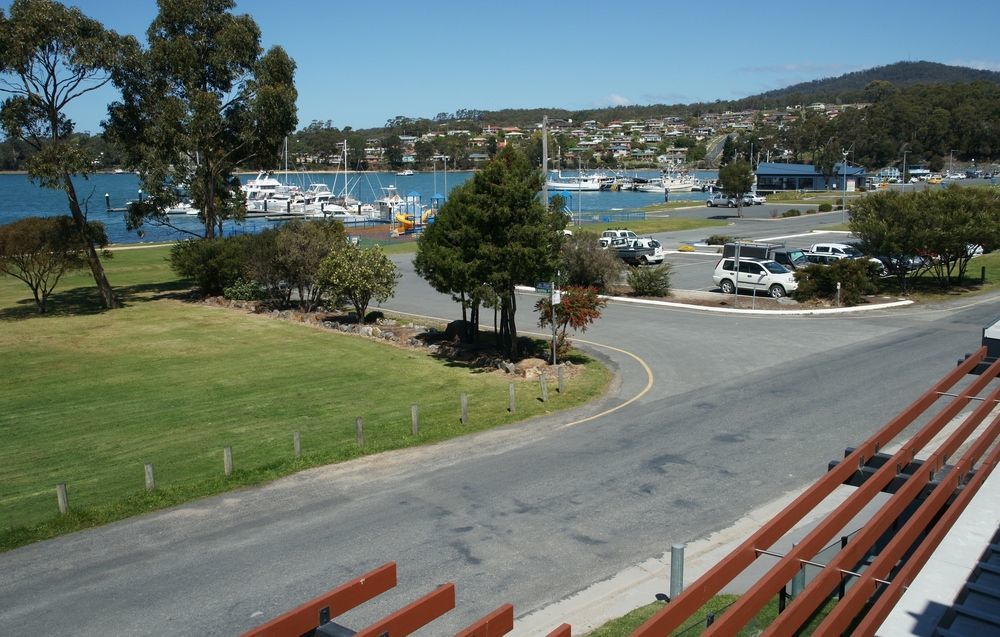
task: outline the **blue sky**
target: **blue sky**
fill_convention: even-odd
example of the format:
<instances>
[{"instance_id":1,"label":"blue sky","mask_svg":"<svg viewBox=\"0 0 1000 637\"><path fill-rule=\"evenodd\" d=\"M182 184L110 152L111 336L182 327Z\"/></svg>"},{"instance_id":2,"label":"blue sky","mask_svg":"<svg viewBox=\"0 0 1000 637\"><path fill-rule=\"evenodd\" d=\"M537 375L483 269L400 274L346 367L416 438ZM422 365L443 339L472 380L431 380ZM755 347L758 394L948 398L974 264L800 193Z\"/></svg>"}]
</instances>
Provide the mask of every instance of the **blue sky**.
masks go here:
<instances>
[{"instance_id":1,"label":"blue sky","mask_svg":"<svg viewBox=\"0 0 1000 637\"><path fill-rule=\"evenodd\" d=\"M738 98L796 83L904 60L922 60L1000 70L1000 48L994 43L1000 3L986 0L954 6L921 0L891 3L716 0L708 2L636 1L602 2L580 1L374 0L242 0L235 11L252 15L262 29L263 46L281 45L297 63L300 128L317 119L357 128L380 126L393 116L427 117L464 108L486 109L543 107L581 109L624 104L674 103ZM157 10L155 0L69 0L70 4L115 30L136 35L141 41ZM70 111L79 129L96 132L113 93L101 93Z\"/></svg>"}]
</instances>

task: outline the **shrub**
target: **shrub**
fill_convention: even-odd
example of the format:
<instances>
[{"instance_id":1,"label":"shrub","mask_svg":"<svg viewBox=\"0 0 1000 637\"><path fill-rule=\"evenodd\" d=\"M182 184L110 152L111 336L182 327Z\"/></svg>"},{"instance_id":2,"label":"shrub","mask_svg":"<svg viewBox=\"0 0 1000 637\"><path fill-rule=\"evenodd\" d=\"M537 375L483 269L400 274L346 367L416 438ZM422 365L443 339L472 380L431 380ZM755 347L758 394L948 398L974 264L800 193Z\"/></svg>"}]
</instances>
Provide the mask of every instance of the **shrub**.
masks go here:
<instances>
[{"instance_id":1,"label":"shrub","mask_svg":"<svg viewBox=\"0 0 1000 637\"><path fill-rule=\"evenodd\" d=\"M818 212L830 212L833 208L832 204L828 202L823 202L818 207Z\"/></svg>"},{"instance_id":2,"label":"shrub","mask_svg":"<svg viewBox=\"0 0 1000 637\"><path fill-rule=\"evenodd\" d=\"M231 300L254 301L264 300L267 296L266 292L258 283L240 278L230 286L224 288L223 293L224 298Z\"/></svg>"},{"instance_id":3,"label":"shrub","mask_svg":"<svg viewBox=\"0 0 1000 637\"><path fill-rule=\"evenodd\" d=\"M243 277L248 258L248 250L253 240L252 235L240 235L234 237L211 239L201 239L178 242L171 248L170 259L171 268L179 275L192 280L196 287L205 295L222 295L225 288L232 286Z\"/></svg>"},{"instance_id":4,"label":"shrub","mask_svg":"<svg viewBox=\"0 0 1000 637\"><path fill-rule=\"evenodd\" d=\"M781 217L785 218L801 216L802 212L795 208L792 208L781 213Z\"/></svg>"},{"instance_id":5,"label":"shrub","mask_svg":"<svg viewBox=\"0 0 1000 637\"><path fill-rule=\"evenodd\" d=\"M594 286L601 292L605 292L613 285L620 282L624 265L612 250L601 248L598 242L598 235L589 231L578 231L574 235L565 237L560 254L560 270L565 284L583 287Z\"/></svg>"},{"instance_id":6,"label":"shrub","mask_svg":"<svg viewBox=\"0 0 1000 637\"><path fill-rule=\"evenodd\" d=\"M627 278L635 296L642 296L663 297L669 294L670 288L672 267L668 262L657 266L646 268L640 267L631 269Z\"/></svg>"},{"instance_id":7,"label":"shrub","mask_svg":"<svg viewBox=\"0 0 1000 637\"><path fill-rule=\"evenodd\" d=\"M799 286L792 296L799 301L815 299L836 299L838 281L841 285L840 297L842 305L855 305L861 302L863 296L874 293L877 289L877 265L865 259L842 259L828 266L814 264L796 271L794 275Z\"/></svg>"},{"instance_id":8,"label":"shrub","mask_svg":"<svg viewBox=\"0 0 1000 637\"><path fill-rule=\"evenodd\" d=\"M725 235L711 235L706 241L707 245L724 245L727 243L733 242L733 237Z\"/></svg>"}]
</instances>

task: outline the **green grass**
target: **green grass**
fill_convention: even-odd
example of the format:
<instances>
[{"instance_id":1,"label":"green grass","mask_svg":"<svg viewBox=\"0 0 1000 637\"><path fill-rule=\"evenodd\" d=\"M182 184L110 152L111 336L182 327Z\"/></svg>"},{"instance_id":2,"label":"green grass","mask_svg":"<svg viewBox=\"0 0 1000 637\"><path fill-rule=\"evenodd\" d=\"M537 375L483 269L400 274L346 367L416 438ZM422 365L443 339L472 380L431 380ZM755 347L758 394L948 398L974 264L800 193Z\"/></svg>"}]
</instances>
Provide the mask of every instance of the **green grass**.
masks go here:
<instances>
[{"instance_id":1,"label":"green grass","mask_svg":"<svg viewBox=\"0 0 1000 637\"><path fill-rule=\"evenodd\" d=\"M915 279L910 279L907 295L917 301L926 302L936 302L955 299L964 296L971 296L995 290L1000 288L1000 251L995 251L972 259L969 263L964 285L956 285L943 290L930 272L926 272ZM896 294L903 293L899 285L892 279L886 279L883 286L884 292ZM985 282L980 283L982 268L985 268Z\"/></svg>"},{"instance_id":2,"label":"green grass","mask_svg":"<svg viewBox=\"0 0 1000 637\"><path fill-rule=\"evenodd\" d=\"M627 637L665 605L661 602L655 602L634 610L622 617L610 621L589 633L587 637ZM687 619L680 628L672 632L671 636L695 637L705 632L707 616L711 613L717 617L721 616L727 608L739 599L739 595L723 594L714 597L693 615ZM778 614L778 600L774 597L737 635L741 637L751 637L759 634L774 621ZM836 602L832 601L825 605L800 634L811 635L821 621L827 616Z\"/></svg>"},{"instance_id":3,"label":"green grass","mask_svg":"<svg viewBox=\"0 0 1000 637\"><path fill-rule=\"evenodd\" d=\"M603 392L610 376L596 362L584 360L586 372L568 382L565 395L550 391L548 404L537 400L538 382L517 383L518 412L506 413L508 376L478 372L425 354L357 337L179 300L187 291L165 265L166 248L120 250L108 263L108 277L127 303L123 309L103 312L87 273L74 273L54 292L50 315L36 316L25 286L11 277L0 278L0 373L6 381L0 386L0 485L0 550L244 485L259 483L306 468L390 449L426 444L580 404ZM67 482L72 515L58 517L54 486ZM143 463L155 465L158 492L144 493ZM235 475L222 476L222 447L233 447ZM470 424L459 424L459 393L469 395ZM420 435L410 435L410 404L420 404ZM365 420L365 448L357 448L354 428L357 415ZM301 431L303 457L293 459L292 432Z\"/></svg>"},{"instance_id":4,"label":"green grass","mask_svg":"<svg viewBox=\"0 0 1000 637\"><path fill-rule=\"evenodd\" d=\"M723 220L699 219L672 217L665 217L661 218L654 217L643 220L600 224L588 224L580 227L580 229L592 230L599 233L604 230L625 227L639 234L645 234L688 230L709 227L726 226L727 222Z\"/></svg>"}]
</instances>

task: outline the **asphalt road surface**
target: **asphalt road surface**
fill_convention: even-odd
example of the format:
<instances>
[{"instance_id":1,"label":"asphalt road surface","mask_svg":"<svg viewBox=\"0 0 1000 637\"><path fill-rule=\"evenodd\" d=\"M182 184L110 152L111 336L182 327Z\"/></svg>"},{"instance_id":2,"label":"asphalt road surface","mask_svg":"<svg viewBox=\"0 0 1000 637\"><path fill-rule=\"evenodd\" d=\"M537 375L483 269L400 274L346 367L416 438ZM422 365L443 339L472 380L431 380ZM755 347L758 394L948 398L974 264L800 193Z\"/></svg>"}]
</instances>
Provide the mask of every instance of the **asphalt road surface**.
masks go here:
<instances>
[{"instance_id":1,"label":"asphalt road surface","mask_svg":"<svg viewBox=\"0 0 1000 637\"><path fill-rule=\"evenodd\" d=\"M449 634L507 601L519 616L563 598L622 569L729 525L746 511L815 480L844 448L863 440L954 366L956 358L978 346L982 327L997 316L999 295L949 306L907 308L831 318L720 316L694 311L613 304L585 336L586 347L616 370L616 381L608 397L580 409L425 448L402 451L310 471L258 488L246 489L0 554L0 635L226 635L238 633L389 560L398 562L400 586L341 621L357 628L450 580L456 583L459 605L422 634ZM459 317L458 306L415 277L406 257L398 260L406 275L388 309L449 319ZM532 294L520 298L519 328L530 331Z\"/></svg>"}]
</instances>

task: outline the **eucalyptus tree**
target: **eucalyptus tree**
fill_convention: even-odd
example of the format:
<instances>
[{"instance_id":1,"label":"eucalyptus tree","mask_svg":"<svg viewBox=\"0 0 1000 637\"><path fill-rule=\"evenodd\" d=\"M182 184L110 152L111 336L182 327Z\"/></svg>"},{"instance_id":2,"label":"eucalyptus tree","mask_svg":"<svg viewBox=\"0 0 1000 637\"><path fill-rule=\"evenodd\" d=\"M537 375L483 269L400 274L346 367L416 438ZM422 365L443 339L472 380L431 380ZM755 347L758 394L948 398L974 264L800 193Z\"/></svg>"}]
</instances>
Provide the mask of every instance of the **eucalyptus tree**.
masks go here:
<instances>
[{"instance_id":1,"label":"eucalyptus tree","mask_svg":"<svg viewBox=\"0 0 1000 637\"><path fill-rule=\"evenodd\" d=\"M22 142L33 151L26 163L29 178L47 188L63 190L88 265L106 308L121 307L104 271L87 218L86 201L81 202L72 178L77 175L86 177L94 171L94 157L90 156L74 134L74 123L66 116L66 110L74 101L107 85L111 80L111 69L118 65L121 52L129 49L135 41L121 36L84 15L81 11L50 0L14 0L7 17L0 10L0 91L8 95L0 108L0 125L8 138Z\"/></svg>"},{"instance_id":2,"label":"eucalyptus tree","mask_svg":"<svg viewBox=\"0 0 1000 637\"><path fill-rule=\"evenodd\" d=\"M203 224L205 238L215 238L226 219L242 219L246 207L235 172L238 166L269 169L278 165L283 140L297 124L294 79L295 63L280 46L262 52L259 27L249 15L233 15L234 0L158 0L159 12L147 31L148 48L136 51L114 71L114 82L121 92L121 100L110 107L106 131L138 169L147 200L131 207L127 219L130 227L137 227L147 220L170 224L164 209L178 200L180 190L186 190Z\"/></svg>"}]
</instances>

